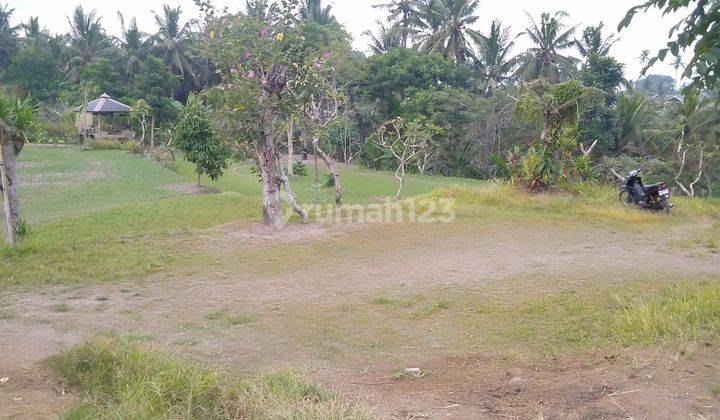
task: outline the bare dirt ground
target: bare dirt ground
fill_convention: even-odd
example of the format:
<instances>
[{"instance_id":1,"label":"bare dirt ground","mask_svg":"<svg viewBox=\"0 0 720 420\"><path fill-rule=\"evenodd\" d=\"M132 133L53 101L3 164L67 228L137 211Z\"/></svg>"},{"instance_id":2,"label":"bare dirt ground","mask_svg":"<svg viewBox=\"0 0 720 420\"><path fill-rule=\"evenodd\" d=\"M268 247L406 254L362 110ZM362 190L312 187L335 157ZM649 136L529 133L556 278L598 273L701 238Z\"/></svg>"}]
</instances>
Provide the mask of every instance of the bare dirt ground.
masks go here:
<instances>
[{"instance_id":1,"label":"bare dirt ground","mask_svg":"<svg viewBox=\"0 0 720 420\"><path fill-rule=\"evenodd\" d=\"M55 286L31 291L5 293L5 319L0 320L0 377L10 377L0 384L0 417L23 418L52 417L73 401L41 367L41 360L94 334L117 333L167 346L182 354L220 364L242 373L288 366L307 370L309 374L383 415L404 418L552 417L615 418L720 418L720 401L711 391L720 376L720 356L713 346L699 348L689 357L670 350L629 351L620 355L613 349L597 349L592 355L549 359L478 352L448 343L424 329L423 324L398 326L403 335L392 345L353 347L359 327L335 322L332 318L337 308L348 308L348 318L377 296L402 296L440 289L467 288L481 293L493 302L540 296L566 289L618 284L640 278L720 278L720 255L673 248L674 243L705 228L698 225L629 232L601 224L561 223L533 224L507 221L467 222L439 225L397 224L380 225L292 226L278 233L259 226L223 225L202 233L198 252L212 252L213 262L190 270L160 273L145 279L98 285ZM391 380L398 363L421 366L428 375L416 380ZM357 313L357 323L363 323L362 312Z\"/></svg>"}]
</instances>

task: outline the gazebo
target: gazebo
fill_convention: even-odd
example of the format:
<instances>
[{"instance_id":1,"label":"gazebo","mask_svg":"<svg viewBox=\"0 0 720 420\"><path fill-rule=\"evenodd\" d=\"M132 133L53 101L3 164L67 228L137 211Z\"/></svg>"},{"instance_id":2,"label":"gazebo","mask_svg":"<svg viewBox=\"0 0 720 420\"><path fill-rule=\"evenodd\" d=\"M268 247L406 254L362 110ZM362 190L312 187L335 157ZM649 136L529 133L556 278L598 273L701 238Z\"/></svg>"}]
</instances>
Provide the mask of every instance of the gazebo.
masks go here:
<instances>
[{"instance_id":1,"label":"gazebo","mask_svg":"<svg viewBox=\"0 0 720 420\"><path fill-rule=\"evenodd\" d=\"M121 140L133 138L129 118L129 114L132 108L111 98L108 94L103 93L100 97L84 105L74 109L78 114L76 121L77 135L91 138L108 139L106 138Z\"/></svg>"}]
</instances>

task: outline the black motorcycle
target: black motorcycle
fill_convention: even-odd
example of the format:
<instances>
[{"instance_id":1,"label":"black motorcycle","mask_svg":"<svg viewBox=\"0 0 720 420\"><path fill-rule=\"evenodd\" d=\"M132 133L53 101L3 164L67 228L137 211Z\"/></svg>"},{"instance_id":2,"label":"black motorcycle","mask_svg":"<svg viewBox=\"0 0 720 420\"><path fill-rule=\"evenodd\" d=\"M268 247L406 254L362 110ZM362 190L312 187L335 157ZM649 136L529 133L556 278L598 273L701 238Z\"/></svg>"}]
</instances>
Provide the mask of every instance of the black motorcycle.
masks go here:
<instances>
[{"instance_id":1,"label":"black motorcycle","mask_svg":"<svg viewBox=\"0 0 720 420\"><path fill-rule=\"evenodd\" d=\"M668 184L664 182L650 185L644 185L639 175L640 169L630 172L629 176L621 181L619 197L620 201L627 206L636 206L642 209L669 213L673 205L669 203L669 198L670 194Z\"/></svg>"}]
</instances>

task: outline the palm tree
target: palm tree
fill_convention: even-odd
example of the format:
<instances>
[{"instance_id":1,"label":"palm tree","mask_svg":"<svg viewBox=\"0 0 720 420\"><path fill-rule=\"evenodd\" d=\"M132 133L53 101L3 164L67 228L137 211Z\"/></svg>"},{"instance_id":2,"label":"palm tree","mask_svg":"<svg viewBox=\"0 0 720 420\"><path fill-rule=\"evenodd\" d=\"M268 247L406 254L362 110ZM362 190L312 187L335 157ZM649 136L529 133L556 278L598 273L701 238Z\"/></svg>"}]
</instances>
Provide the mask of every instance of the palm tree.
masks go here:
<instances>
[{"instance_id":1,"label":"palm tree","mask_svg":"<svg viewBox=\"0 0 720 420\"><path fill-rule=\"evenodd\" d=\"M611 34L607 37L603 39L603 33L604 23L600 22L597 26L589 26L584 29L581 39L575 39L575 45L582 56L586 58L592 54L596 54L600 56L606 56L612 47L618 40L615 34Z\"/></svg>"},{"instance_id":2,"label":"palm tree","mask_svg":"<svg viewBox=\"0 0 720 420\"><path fill-rule=\"evenodd\" d=\"M322 0L303 0L300 9L300 15L303 20L316 23L320 25L324 25L335 21L335 17L331 13L332 6L329 5L325 7L322 6Z\"/></svg>"},{"instance_id":3,"label":"palm tree","mask_svg":"<svg viewBox=\"0 0 720 420\"><path fill-rule=\"evenodd\" d=\"M643 65L647 64L650 58L650 51L649 49L645 49L641 51L641 53L637 58L641 65Z\"/></svg>"},{"instance_id":4,"label":"palm tree","mask_svg":"<svg viewBox=\"0 0 720 420\"><path fill-rule=\"evenodd\" d=\"M196 64L195 55L197 51L192 42L192 37L191 26L197 22L194 20L190 20L182 25L180 23L181 14L182 14L180 6L173 8L167 5L163 5L163 15L155 14L155 19L158 26L158 32L154 35L153 39L156 43L154 48L166 64L172 69L174 73L180 75L194 86L198 85L197 75L195 69Z\"/></svg>"},{"instance_id":5,"label":"palm tree","mask_svg":"<svg viewBox=\"0 0 720 420\"><path fill-rule=\"evenodd\" d=\"M452 58L459 62L465 62L474 55L472 43L478 43L482 36L476 31L469 27L479 19L475 12L479 6L479 0L427 0L425 11L421 16L420 25L425 32L420 44L422 50L426 52L441 52L445 58Z\"/></svg>"},{"instance_id":6,"label":"palm tree","mask_svg":"<svg viewBox=\"0 0 720 420\"><path fill-rule=\"evenodd\" d=\"M250 17L255 18L262 21L272 22L276 20L278 11L276 3L269 4L267 0L247 0L246 3L245 14Z\"/></svg>"},{"instance_id":7,"label":"palm tree","mask_svg":"<svg viewBox=\"0 0 720 420\"><path fill-rule=\"evenodd\" d=\"M10 23L10 19L15 9L10 9L8 5L0 4L0 68L7 66L10 62L12 56L17 49L18 44L17 31L19 26L12 26Z\"/></svg>"},{"instance_id":8,"label":"palm tree","mask_svg":"<svg viewBox=\"0 0 720 420\"><path fill-rule=\"evenodd\" d=\"M379 4L372 7L382 9L389 11L387 19L390 22L394 23L394 27L398 28L400 40L402 46L407 46L410 39L415 33L414 27L417 12L418 0L392 0L388 3Z\"/></svg>"},{"instance_id":9,"label":"palm tree","mask_svg":"<svg viewBox=\"0 0 720 420\"><path fill-rule=\"evenodd\" d=\"M74 11L72 18L67 18L71 28L70 37L70 41L71 57L66 66L66 70L70 79L76 81L79 77L82 68L95 58L101 56L109 50L112 46L111 39L107 37L101 24L101 18L96 16L96 9L86 14L81 5L77 6Z\"/></svg>"},{"instance_id":10,"label":"palm tree","mask_svg":"<svg viewBox=\"0 0 720 420\"><path fill-rule=\"evenodd\" d=\"M121 24L122 38L115 38L123 51L123 57L125 61L123 69L126 75L133 75L137 73L142 60L145 56L148 49L151 44L151 40L147 39L145 34L139 30L136 18L131 18L129 26L126 27L124 17L121 12L118 12L118 18Z\"/></svg>"},{"instance_id":11,"label":"palm tree","mask_svg":"<svg viewBox=\"0 0 720 420\"><path fill-rule=\"evenodd\" d=\"M677 55L671 64L675 71L675 78L676 84L678 91L680 88L680 80L679 69L685 65L680 55Z\"/></svg>"},{"instance_id":12,"label":"palm tree","mask_svg":"<svg viewBox=\"0 0 720 420\"><path fill-rule=\"evenodd\" d=\"M530 48L523 58L523 62L518 71L518 75L526 80L542 78L552 82L563 79L576 71L578 59L560 53L574 45L573 35L577 26L568 28L561 20L568 16L566 12L558 11L552 16L548 13L542 13L539 26L532 16L527 15L532 25L519 35L527 35L536 46Z\"/></svg>"},{"instance_id":13,"label":"palm tree","mask_svg":"<svg viewBox=\"0 0 720 420\"><path fill-rule=\"evenodd\" d=\"M488 35L482 35L478 43L479 53L476 58L475 63L475 67L480 74L483 80L483 95L487 97L491 96L494 89L509 80L513 71L517 64L517 59L509 56L514 44L510 39L510 27L504 27L499 20L494 20L491 25Z\"/></svg>"},{"instance_id":14,"label":"palm tree","mask_svg":"<svg viewBox=\"0 0 720 420\"><path fill-rule=\"evenodd\" d=\"M371 40L369 45L368 45L373 54L382 54L393 48L404 46L402 35L402 28L395 25L387 28L380 20L376 21L378 25L378 30L377 35L373 34L370 30L363 32L363 35L368 36Z\"/></svg>"}]
</instances>

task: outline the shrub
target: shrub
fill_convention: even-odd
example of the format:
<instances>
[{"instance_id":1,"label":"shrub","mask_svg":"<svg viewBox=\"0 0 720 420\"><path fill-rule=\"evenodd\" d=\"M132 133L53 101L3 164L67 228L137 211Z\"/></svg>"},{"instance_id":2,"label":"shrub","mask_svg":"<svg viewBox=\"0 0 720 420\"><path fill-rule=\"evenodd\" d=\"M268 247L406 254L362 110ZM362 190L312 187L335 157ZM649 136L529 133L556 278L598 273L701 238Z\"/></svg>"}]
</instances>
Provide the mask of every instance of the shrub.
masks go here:
<instances>
[{"instance_id":1,"label":"shrub","mask_svg":"<svg viewBox=\"0 0 720 420\"><path fill-rule=\"evenodd\" d=\"M306 165L301 161L295 161L293 165L293 171L294 175L299 176L307 176L308 171L307 169L307 165Z\"/></svg>"},{"instance_id":2,"label":"shrub","mask_svg":"<svg viewBox=\"0 0 720 420\"><path fill-rule=\"evenodd\" d=\"M85 150L113 150L134 151L140 147L139 142L132 140L123 142L118 140L110 139L88 139L84 147Z\"/></svg>"},{"instance_id":3,"label":"shrub","mask_svg":"<svg viewBox=\"0 0 720 420\"><path fill-rule=\"evenodd\" d=\"M156 349L143 347L122 339L100 338L82 344L48 359L49 365L81 399L66 413L66 418L198 418L214 419L247 418L370 418L367 414L343 402L339 395L293 373L284 371L241 379L202 364L185 361Z\"/></svg>"}]
</instances>

